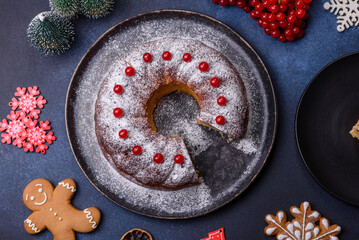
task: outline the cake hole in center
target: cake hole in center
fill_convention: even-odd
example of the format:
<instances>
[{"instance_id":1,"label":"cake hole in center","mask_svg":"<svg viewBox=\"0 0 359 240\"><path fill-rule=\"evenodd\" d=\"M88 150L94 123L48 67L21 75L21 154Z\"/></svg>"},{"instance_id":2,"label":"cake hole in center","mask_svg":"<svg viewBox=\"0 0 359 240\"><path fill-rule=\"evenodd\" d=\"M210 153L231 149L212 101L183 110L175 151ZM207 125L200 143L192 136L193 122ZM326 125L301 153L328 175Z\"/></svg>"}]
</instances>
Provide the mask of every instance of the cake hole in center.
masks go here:
<instances>
[{"instance_id":1,"label":"cake hole in center","mask_svg":"<svg viewBox=\"0 0 359 240\"><path fill-rule=\"evenodd\" d=\"M165 96L159 100L155 108L153 113L153 117L154 123L158 132L165 136L170 137L179 136L183 138L185 142L190 141L191 135L195 134L199 126L195 123L199 116L200 110L199 106L195 98L188 94L181 92L174 92Z\"/></svg>"}]
</instances>

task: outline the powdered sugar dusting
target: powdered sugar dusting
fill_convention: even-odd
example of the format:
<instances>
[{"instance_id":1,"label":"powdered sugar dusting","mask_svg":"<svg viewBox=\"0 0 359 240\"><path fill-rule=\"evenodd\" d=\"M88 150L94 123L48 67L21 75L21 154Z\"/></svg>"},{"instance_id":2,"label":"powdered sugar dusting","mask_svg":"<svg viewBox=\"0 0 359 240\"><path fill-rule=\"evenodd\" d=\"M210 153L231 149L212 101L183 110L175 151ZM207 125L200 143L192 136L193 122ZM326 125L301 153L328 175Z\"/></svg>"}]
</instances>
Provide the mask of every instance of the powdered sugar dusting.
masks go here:
<instances>
[{"instance_id":1,"label":"powdered sugar dusting","mask_svg":"<svg viewBox=\"0 0 359 240\"><path fill-rule=\"evenodd\" d=\"M234 142L233 143L237 149L241 150L242 151L246 154L251 154L255 153L258 149L257 145L251 140L249 139L245 139L241 140L237 140Z\"/></svg>"},{"instance_id":2,"label":"powdered sugar dusting","mask_svg":"<svg viewBox=\"0 0 359 240\"><path fill-rule=\"evenodd\" d=\"M79 87L73 90L68 103L74 109L72 118L74 119L74 132L69 134L76 136L72 143L78 146L77 156L86 160L85 170L91 180L103 191L109 193L109 197L121 205L137 212L159 217L191 217L200 215L212 210L224 204L246 188L261 167L269 149L268 142L273 136L273 122L268 120L274 116L267 109L273 104L272 99L267 103L269 93L262 82L267 77L256 69L257 60L248 47L230 34L219 25L215 25L207 19L186 18L179 14L175 14L167 18L146 17L136 21L131 27L121 29L120 34L113 35L91 60L79 82ZM94 115L97 93L104 78L118 59L133 49L144 43L166 37L178 37L198 40L224 54L239 72L246 88L249 106L248 127L244 139L228 143L211 130L202 133L198 130L194 135L199 138L193 142L199 142L208 134L212 135L211 142L205 142L200 146L198 151L194 151L196 163L201 162L209 166L199 164L202 183L198 186L186 188L175 191L164 191L145 188L130 181L117 172L105 158L98 144L95 132ZM206 172L201 169L209 169L213 172ZM189 125L183 129L192 130ZM213 178L222 179L215 182ZM208 159L207 163L204 159Z\"/></svg>"}]
</instances>

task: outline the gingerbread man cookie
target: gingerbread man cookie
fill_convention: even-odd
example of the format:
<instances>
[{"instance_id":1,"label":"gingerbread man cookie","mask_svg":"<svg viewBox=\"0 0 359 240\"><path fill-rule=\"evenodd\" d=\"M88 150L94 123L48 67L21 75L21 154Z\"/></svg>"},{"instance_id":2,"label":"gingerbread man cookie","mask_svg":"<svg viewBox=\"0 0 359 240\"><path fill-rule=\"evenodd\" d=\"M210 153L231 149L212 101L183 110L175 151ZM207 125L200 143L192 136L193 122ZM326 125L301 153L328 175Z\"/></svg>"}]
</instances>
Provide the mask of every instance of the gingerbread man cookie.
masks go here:
<instances>
[{"instance_id":1,"label":"gingerbread man cookie","mask_svg":"<svg viewBox=\"0 0 359 240\"><path fill-rule=\"evenodd\" d=\"M101 213L97 208L91 207L84 210L78 210L71 204L71 200L76 190L76 185L73 179L68 179L61 181L55 189L51 183L48 180L39 178L32 181L27 185L23 193L23 200L25 205L34 212L24 221L24 226L26 231L31 234L36 234L48 228L54 236L54 240L76 240L75 231L85 233L93 231L97 226L101 217Z\"/></svg>"}]
</instances>

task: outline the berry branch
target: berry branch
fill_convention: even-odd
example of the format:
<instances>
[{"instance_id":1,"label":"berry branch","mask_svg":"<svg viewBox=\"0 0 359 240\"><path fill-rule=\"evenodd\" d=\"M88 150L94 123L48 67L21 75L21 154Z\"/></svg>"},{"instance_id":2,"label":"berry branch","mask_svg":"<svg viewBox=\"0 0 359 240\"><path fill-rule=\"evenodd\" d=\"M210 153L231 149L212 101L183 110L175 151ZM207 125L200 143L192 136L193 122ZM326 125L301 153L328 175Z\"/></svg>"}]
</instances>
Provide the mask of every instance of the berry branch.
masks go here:
<instances>
[{"instance_id":1,"label":"berry branch","mask_svg":"<svg viewBox=\"0 0 359 240\"><path fill-rule=\"evenodd\" d=\"M212 0L213 4L218 4L222 6L236 6L244 10L245 12L250 13L250 17L256 20L259 26L264 28L265 34L270 35L282 42L291 41L304 37L304 30L306 26L306 21L309 17L308 13L312 0Z\"/></svg>"}]
</instances>

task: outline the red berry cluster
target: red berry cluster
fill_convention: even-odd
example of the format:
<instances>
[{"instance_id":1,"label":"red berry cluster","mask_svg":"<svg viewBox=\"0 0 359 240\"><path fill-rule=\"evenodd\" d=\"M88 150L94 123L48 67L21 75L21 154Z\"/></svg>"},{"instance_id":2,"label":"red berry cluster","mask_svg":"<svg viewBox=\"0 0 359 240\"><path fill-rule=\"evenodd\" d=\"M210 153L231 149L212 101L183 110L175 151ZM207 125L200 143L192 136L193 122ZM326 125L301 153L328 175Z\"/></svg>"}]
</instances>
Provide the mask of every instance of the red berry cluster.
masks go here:
<instances>
[{"instance_id":1,"label":"red berry cluster","mask_svg":"<svg viewBox=\"0 0 359 240\"><path fill-rule=\"evenodd\" d=\"M295 40L303 37L304 33L304 29L306 26L306 21L308 18L309 5L313 0L212 0L213 3L223 6L231 5L235 5L239 8L242 8L245 12L249 12L251 17L252 18L257 20L259 26L264 28L264 32L282 42Z\"/></svg>"}]
</instances>

